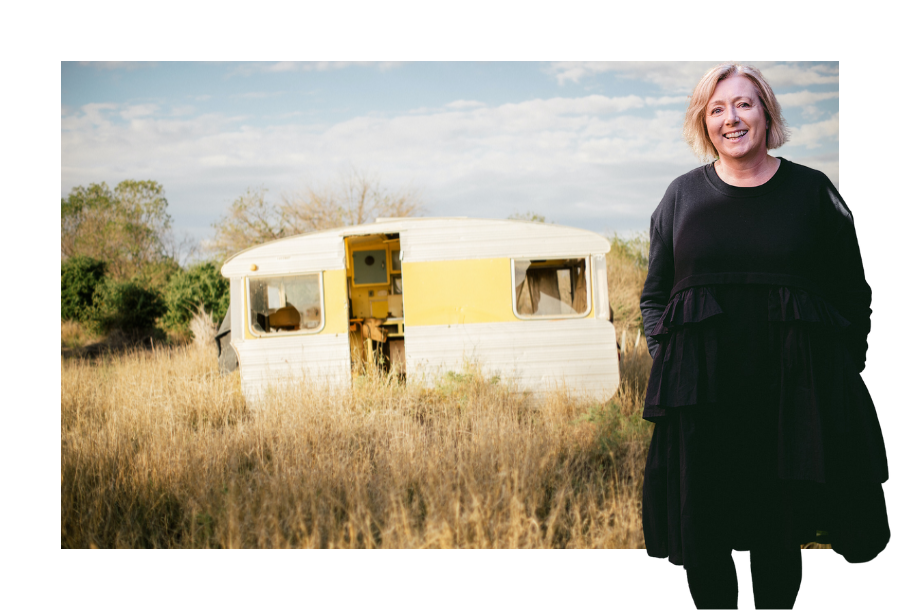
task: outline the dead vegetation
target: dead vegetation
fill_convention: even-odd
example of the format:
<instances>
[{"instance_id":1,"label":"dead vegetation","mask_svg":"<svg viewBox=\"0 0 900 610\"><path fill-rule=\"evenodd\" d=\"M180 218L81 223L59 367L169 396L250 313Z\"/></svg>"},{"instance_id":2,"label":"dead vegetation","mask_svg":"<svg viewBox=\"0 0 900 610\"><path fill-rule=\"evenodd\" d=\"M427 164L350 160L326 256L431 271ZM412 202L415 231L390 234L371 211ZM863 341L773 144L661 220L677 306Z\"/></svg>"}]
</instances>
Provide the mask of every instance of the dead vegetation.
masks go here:
<instances>
[{"instance_id":1,"label":"dead vegetation","mask_svg":"<svg viewBox=\"0 0 900 610\"><path fill-rule=\"evenodd\" d=\"M184 347L162 351L137 351L92 362L65 360L62 381L62 547L140 547L641 548L640 485L649 428L640 418L639 399L627 383L609 404L594 404L558 393L540 403L474 371L446 376L436 387L405 386L380 378L361 378L353 387L343 391L287 392L271 396L264 409L250 410L241 396L237 375L220 378L209 350ZM632 358L625 367L642 367L641 358Z\"/></svg>"},{"instance_id":2,"label":"dead vegetation","mask_svg":"<svg viewBox=\"0 0 900 610\"><path fill-rule=\"evenodd\" d=\"M537 399L473 370L450 373L432 387L375 376L358 378L350 388L286 391L269 396L264 409L249 409L241 394L238 375L219 377L215 357L207 342L173 347L104 352L94 359L63 358L61 398L61 547L555 548L643 548L640 507L643 464L652 427L640 417L650 361L644 342L632 346L640 320L634 294L643 278L640 261L614 250L610 255L609 276L618 337L625 329L630 340L623 355L621 389L603 405L561 392Z\"/></svg>"}]
</instances>

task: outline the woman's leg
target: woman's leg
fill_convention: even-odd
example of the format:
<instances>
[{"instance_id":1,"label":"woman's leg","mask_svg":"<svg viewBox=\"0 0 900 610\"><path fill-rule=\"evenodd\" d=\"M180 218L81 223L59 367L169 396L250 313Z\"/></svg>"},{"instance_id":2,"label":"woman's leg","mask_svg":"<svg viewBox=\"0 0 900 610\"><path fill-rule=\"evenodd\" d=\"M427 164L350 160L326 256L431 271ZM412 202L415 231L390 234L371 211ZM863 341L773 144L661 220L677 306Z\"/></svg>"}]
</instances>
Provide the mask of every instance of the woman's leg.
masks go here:
<instances>
[{"instance_id":1,"label":"woman's leg","mask_svg":"<svg viewBox=\"0 0 900 610\"><path fill-rule=\"evenodd\" d=\"M730 553L717 562L699 567L686 569L690 592L695 604L698 609L711 608L737 608L738 592L738 585L735 566Z\"/></svg>"},{"instance_id":2,"label":"woman's leg","mask_svg":"<svg viewBox=\"0 0 900 610\"><path fill-rule=\"evenodd\" d=\"M755 608L793 608L800 586L802 578L802 571L801 550L799 544L788 548L773 546L751 549L750 553L752 578Z\"/></svg>"}]
</instances>

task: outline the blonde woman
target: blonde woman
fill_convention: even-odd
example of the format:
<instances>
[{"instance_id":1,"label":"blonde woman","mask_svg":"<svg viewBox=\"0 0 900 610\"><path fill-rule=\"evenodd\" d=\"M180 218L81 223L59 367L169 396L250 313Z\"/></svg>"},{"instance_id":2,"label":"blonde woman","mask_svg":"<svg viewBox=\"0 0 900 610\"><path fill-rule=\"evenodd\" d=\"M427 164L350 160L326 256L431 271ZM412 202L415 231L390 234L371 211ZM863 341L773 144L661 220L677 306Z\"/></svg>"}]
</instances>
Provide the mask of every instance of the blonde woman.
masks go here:
<instances>
[{"instance_id":1,"label":"blonde woman","mask_svg":"<svg viewBox=\"0 0 900 610\"><path fill-rule=\"evenodd\" d=\"M792 608L802 577L800 545L820 538L851 562L870 561L885 547L890 536L881 485L887 478L886 453L875 409L859 373L864 367L870 321L871 291L865 279L851 212L825 174L769 154L789 137L777 99L761 73L750 65L722 64L706 73L694 90L684 123L684 136L700 158L714 160L674 180L652 216L649 272L640 302L653 360L643 418L656 422L645 471L643 522L647 553L685 567L691 594L698 608L736 608L738 587L731 550L750 550L754 597L757 608Z\"/></svg>"}]
</instances>

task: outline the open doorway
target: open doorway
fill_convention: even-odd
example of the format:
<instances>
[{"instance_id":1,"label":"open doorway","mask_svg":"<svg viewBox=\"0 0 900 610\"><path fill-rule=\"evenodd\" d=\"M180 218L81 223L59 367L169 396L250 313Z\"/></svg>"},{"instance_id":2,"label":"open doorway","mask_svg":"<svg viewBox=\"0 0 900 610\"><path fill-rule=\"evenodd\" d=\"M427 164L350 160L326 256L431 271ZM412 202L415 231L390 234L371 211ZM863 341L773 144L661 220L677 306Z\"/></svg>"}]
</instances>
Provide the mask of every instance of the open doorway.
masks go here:
<instances>
[{"instance_id":1,"label":"open doorway","mask_svg":"<svg viewBox=\"0 0 900 610\"><path fill-rule=\"evenodd\" d=\"M405 375L405 355L402 264L399 234L393 233L345 237L345 245L350 326L351 367L355 374L377 367L385 371L392 371L400 375Z\"/></svg>"}]
</instances>

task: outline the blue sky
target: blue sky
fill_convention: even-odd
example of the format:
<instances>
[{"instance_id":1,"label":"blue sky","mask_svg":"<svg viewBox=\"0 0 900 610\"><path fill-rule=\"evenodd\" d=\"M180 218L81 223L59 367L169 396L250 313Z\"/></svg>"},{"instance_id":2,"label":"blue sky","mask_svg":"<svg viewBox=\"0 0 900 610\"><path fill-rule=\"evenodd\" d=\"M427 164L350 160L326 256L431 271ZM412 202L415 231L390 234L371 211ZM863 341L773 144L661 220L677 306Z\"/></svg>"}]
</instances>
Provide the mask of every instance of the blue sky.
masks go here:
<instances>
[{"instance_id":1,"label":"blue sky","mask_svg":"<svg viewBox=\"0 0 900 610\"><path fill-rule=\"evenodd\" d=\"M515 212L534 211L555 222L608 233L643 230L670 179L700 164L680 137L687 96L702 73L717 62L151 62L61 63L61 197L75 186L104 181L112 186L123 179L155 179L165 187L175 228L203 240L231 202L250 187L266 186L272 199L308 186L326 186L351 168L378 175L386 187L419 189L430 215L504 218ZM770 79L794 136L777 154L824 171L838 185L839 66L837 62L753 62Z\"/></svg>"}]
</instances>

